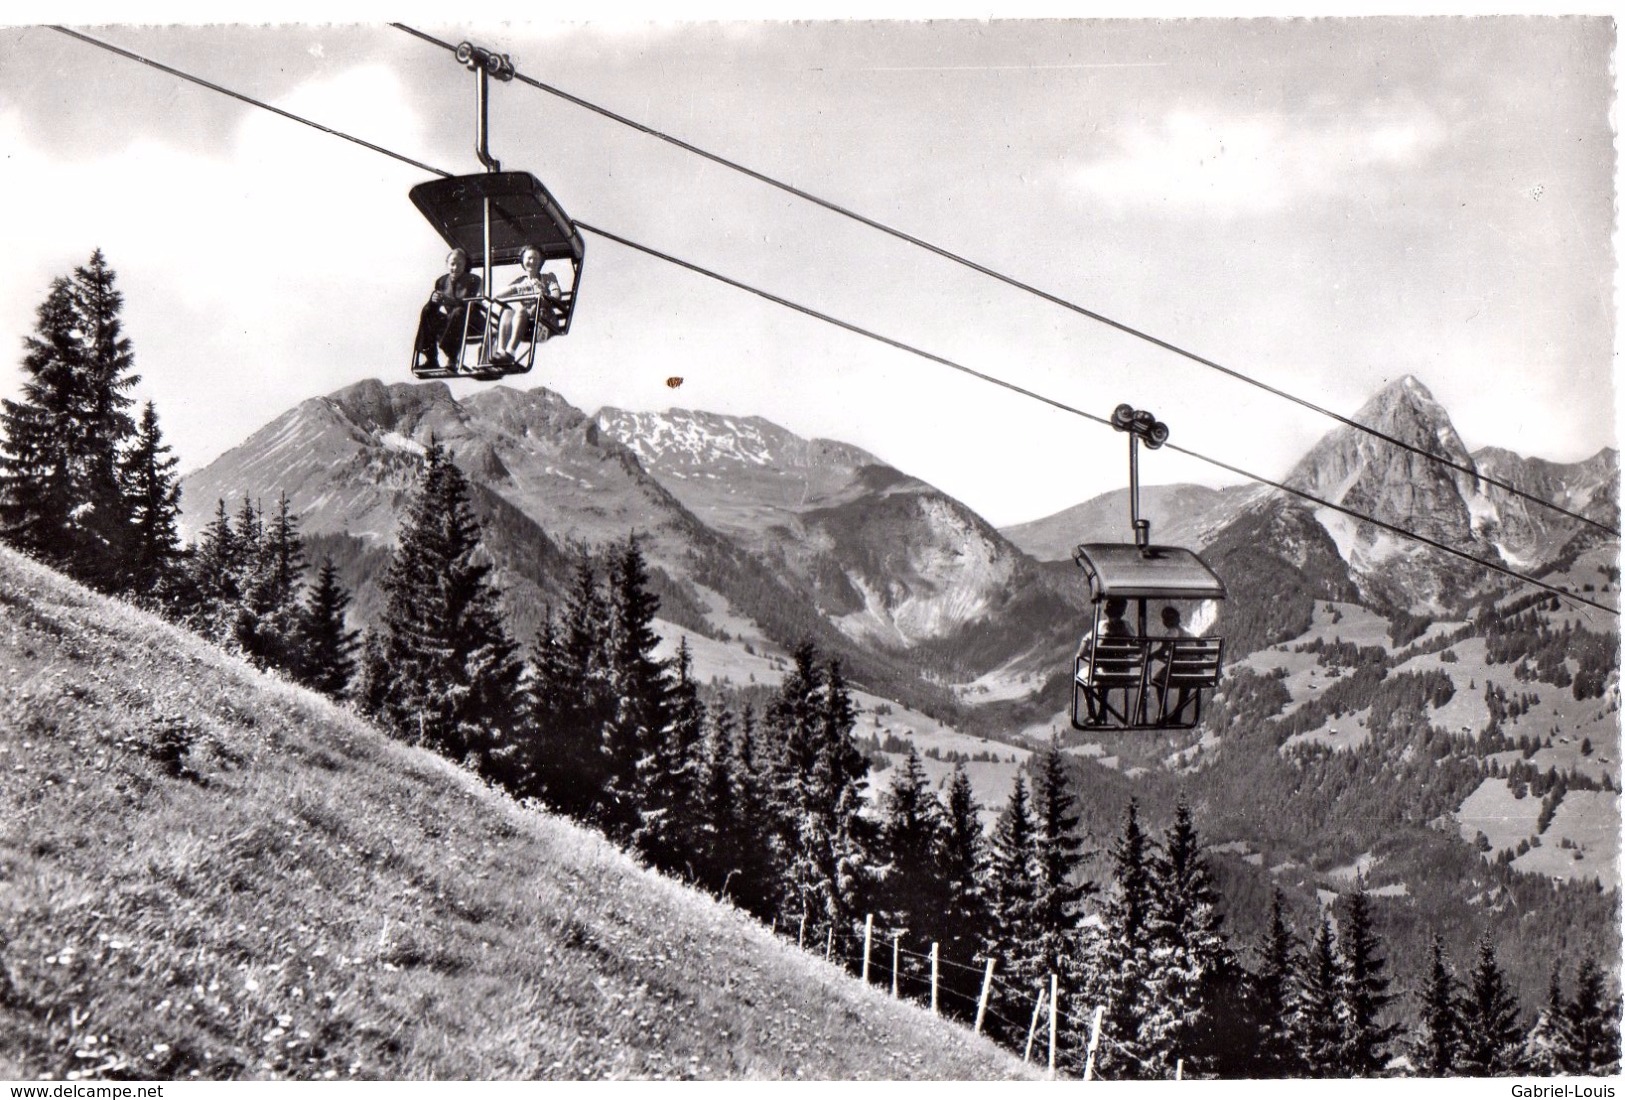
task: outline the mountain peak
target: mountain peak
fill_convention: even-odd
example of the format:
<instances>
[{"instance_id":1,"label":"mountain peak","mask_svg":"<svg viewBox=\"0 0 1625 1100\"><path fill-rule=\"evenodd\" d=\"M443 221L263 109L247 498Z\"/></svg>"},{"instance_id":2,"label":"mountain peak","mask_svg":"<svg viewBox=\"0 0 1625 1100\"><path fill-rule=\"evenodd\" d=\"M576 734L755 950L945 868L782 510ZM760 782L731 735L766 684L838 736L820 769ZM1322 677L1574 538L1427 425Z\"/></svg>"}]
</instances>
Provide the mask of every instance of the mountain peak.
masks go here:
<instances>
[{"instance_id":1,"label":"mountain peak","mask_svg":"<svg viewBox=\"0 0 1625 1100\"><path fill-rule=\"evenodd\" d=\"M1454 462L1466 457L1465 449L1456 433L1448 413L1423 383L1413 375L1408 374L1383 387L1361 407L1353 419L1366 426L1427 449L1444 453Z\"/></svg>"},{"instance_id":2,"label":"mountain peak","mask_svg":"<svg viewBox=\"0 0 1625 1100\"><path fill-rule=\"evenodd\" d=\"M672 407L664 412L635 412L605 406L595 417L604 430L630 448L648 468L668 470L710 470L718 466L784 470L791 469L852 468L879 464L879 460L861 449L829 440L806 439L760 416L738 416Z\"/></svg>"}]
</instances>

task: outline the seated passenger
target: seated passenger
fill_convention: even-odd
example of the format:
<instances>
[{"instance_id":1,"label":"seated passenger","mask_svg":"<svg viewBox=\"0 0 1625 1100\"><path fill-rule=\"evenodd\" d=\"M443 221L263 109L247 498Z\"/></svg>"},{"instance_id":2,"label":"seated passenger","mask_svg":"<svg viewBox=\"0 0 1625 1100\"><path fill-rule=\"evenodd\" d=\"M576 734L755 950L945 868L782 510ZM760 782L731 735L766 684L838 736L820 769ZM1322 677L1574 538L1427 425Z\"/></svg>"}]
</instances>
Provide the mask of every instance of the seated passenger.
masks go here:
<instances>
[{"instance_id":1,"label":"seated passenger","mask_svg":"<svg viewBox=\"0 0 1625 1100\"><path fill-rule=\"evenodd\" d=\"M1172 606L1165 606L1161 612L1161 620L1163 625L1165 637L1174 638L1190 638L1195 636L1183 627L1181 615L1178 609Z\"/></svg>"},{"instance_id":2,"label":"seated passenger","mask_svg":"<svg viewBox=\"0 0 1625 1100\"><path fill-rule=\"evenodd\" d=\"M1106 638L1120 637L1125 638L1134 636L1133 631L1125 619L1127 604L1125 599L1118 597L1110 597L1105 604L1106 619L1099 626L1099 636ZM1095 633L1092 627L1081 639L1077 655L1080 659L1088 657L1092 653Z\"/></svg>"},{"instance_id":3,"label":"seated passenger","mask_svg":"<svg viewBox=\"0 0 1625 1100\"><path fill-rule=\"evenodd\" d=\"M520 345L528 339L540 344L552 335L551 329L537 318L538 301L524 300L516 308L503 310L495 349L492 354L492 363L509 364L516 362ZM526 245L520 255L522 273L496 297L502 299L545 297L556 301L562 298L562 290L556 277L550 273L541 272L542 254L535 246Z\"/></svg>"},{"instance_id":4,"label":"seated passenger","mask_svg":"<svg viewBox=\"0 0 1625 1100\"><path fill-rule=\"evenodd\" d=\"M449 363L455 363L463 332L463 301L480 293L482 285L480 276L469 271L468 254L459 247L447 256L447 273L435 281L429 301L423 306L414 346L415 359L414 368L440 367L439 352L444 351Z\"/></svg>"}]
</instances>

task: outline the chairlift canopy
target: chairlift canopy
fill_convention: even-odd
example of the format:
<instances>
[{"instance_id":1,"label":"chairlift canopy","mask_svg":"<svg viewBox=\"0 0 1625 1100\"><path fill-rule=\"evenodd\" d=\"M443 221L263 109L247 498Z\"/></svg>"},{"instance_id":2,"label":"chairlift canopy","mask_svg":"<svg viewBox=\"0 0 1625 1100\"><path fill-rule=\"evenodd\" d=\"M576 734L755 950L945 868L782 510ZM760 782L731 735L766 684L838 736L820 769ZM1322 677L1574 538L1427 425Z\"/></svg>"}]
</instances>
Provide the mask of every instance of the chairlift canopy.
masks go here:
<instances>
[{"instance_id":1,"label":"chairlift canopy","mask_svg":"<svg viewBox=\"0 0 1625 1100\"><path fill-rule=\"evenodd\" d=\"M1073 555L1074 561L1084 570L1090 589L1091 603L1113 597L1181 600L1224 599L1226 594L1223 583L1197 554L1181 547L1151 546L1143 551L1134 544L1092 543L1079 545Z\"/></svg>"},{"instance_id":2,"label":"chairlift canopy","mask_svg":"<svg viewBox=\"0 0 1625 1100\"><path fill-rule=\"evenodd\" d=\"M463 248L475 266L483 263L485 252L485 199L490 198L492 259L495 266L517 265L524 245L539 247L545 260L567 260L579 265L584 257L584 238L542 183L528 172L514 171L447 177L418 184L408 192L413 203L451 248Z\"/></svg>"}]
</instances>

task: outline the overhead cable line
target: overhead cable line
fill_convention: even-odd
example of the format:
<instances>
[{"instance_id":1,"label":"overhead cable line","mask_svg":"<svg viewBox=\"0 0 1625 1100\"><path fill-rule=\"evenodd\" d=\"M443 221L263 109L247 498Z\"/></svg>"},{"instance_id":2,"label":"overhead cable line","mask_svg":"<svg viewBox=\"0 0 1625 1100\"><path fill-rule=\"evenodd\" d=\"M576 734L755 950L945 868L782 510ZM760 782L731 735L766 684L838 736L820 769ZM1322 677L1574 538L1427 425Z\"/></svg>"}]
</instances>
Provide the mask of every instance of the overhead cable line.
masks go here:
<instances>
[{"instance_id":1,"label":"overhead cable line","mask_svg":"<svg viewBox=\"0 0 1625 1100\"><path fill-rule=\"evenodd\" d=\"M906 343L840 319L599 228L577 221L578 227L612 241L835 326L917 356L1096 423L1112 426L1109 419ZM1526 583L1617 616L1620 611L1505 566L1317 496L1313 494L1170 442L1163 447L1384 529Z\"/></svg>"},{"instance_id":2,"label":"overhead cable line","mask_svg":"<svg viewBox=\"0 0 1625 1100\"><path fill-rule=\"evenodd\" d=\"M757 181L920 248L1000 282L1262 390L1403 449L1618 537L1621 533L1612 527L1426 448L1411 443L1129 325L979 263L963 255L869 217L844 206L709 151L520 72L515 71L516 80ZM402 23L391 23L394 28L455 54L457 46Z\"/></svg>"},{"instance_id":3,"label":"overhead cable line","mask_svg":"<svg viewBox=\"0 0 1625 1100\"><path fill-rule=\"evenodd\" d=\"M285 110L106 42L59 25L49 25L49 29L192 83L321 131L429 172L445 177L452 174L357 137L294 114Z\"/></svg>"},{"instance_id":4,"label":"overhead cable line","mask_svg":"<svg viewBox=\"0 0 1625 1100\"><path fill-rule=\"evenodd\" d=\"M853 333L938 364L1076 416L1110 427L1109 419L838 318L597 227L576 220L577 227L632 249ZM1374 525L1514 579L1619 617L1620 611L1489 560L1480 558L1448 545L1184 447L1167 442L1163 446L1216 467ZM78 32L52 26L61 33L225 95L444 177L451 174L343 132L262 102Z\"/></svg>"}]
</instances>

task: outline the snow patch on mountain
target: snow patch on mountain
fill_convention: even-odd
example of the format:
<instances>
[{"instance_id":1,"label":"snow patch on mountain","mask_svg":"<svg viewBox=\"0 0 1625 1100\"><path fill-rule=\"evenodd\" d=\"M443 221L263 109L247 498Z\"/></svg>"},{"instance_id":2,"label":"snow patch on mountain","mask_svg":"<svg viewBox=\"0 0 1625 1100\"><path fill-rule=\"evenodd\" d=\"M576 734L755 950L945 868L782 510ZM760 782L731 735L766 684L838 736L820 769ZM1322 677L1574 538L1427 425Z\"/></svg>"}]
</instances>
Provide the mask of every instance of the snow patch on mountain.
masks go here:
<instances>
[{"instance_id":1,"label":"snow patch on mountain","mask_svg":"<svg viewBox=\"0 0 1625 1100\"><path fill-rule=\"evenodd\" d=\"M385 449L400 452L413 454L421 457L427 454L427 448L422 444L393 430L378 433L378 441Z\"/></svg>"}]
</instances>

